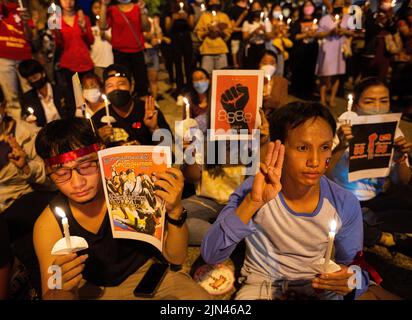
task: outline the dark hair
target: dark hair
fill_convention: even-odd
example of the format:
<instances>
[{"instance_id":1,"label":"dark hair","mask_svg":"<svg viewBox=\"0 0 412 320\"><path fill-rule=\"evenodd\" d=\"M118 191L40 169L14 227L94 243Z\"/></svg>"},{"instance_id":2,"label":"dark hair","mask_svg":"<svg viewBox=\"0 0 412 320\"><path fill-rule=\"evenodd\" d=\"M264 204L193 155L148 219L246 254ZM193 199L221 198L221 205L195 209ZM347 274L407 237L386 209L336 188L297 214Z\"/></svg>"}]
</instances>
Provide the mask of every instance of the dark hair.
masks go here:
<instances>
[{"instance_id":1,"label":"dark hair","mask_svg":"<svg viewBox=\"0 0 412 320\"><path fill-rule=\"evenodd\" d=\"M85 83L88 80L95 80L97 83L100 89L104 88L103 87L103 83L100 78L99 76L92 72L89 72L83 76L81 83L83 88Z\"/></svg>"},{"instance_id":2,"label":"dark hair","mask_svg":"<svg viewBox=\"0 0 412 320\"><path fill-rule=\"evenodd\" d=\"M68 118L52 121L40 130L36 138L35 144L36 152L41 158L45 159L84 147L92 145L98 142L98 139L94 133L88 120L84 118L75 117L71 118Z\"/></svg>"},{"instance_id":3,"label":"dark hair","mask_svg":"<svg viewBox=\"0 0 412 320\"><path fill-rule=\"evenodd\" d=\"M252 22L253 24L254 17L252 13L253 11L252 12L252 8L256 2L257 3L261 6L262 10L264 7L261 1L256 0L254 1L250 4L248 15L246 20L251 24Z\"/></svg>"},{"instance_id":4,"label":"dark hair","mask_svg":"<svg viewBox=\"0 0 412 320\"><path fill-rule=\"evenodd\" d=\"M328 108L317 102L292 102L276 110L272 113L269 121L270 127L270 133L271 141L275 141L279 139L282 143L285 143L288 130L295 128L312 118L323 118L330 126L334 136L336 132L336 122L332 114Z\"/></svg>"},{"instance_id":5,"label":"dark hair","mask_svg":"<svg viewBox=\"0 0 412 320\"><path fill-rule=\"evenodd\" d=\"M33 59L28 59L30 60L25 60L21 62L18 66L18 70L21 75L23 78L27 78L37 73L41 73L46 71L45 70L44 68L38 61Z\"/></svg>"},{"instance_id":6,"label":"dark hair","mask_svg":"<svg viewBox=\"0 0 412 320\"><path fill-rule=\"evenodd\" d=\"M298 8L299 14L299 18L297 19L302 20L304 19L304 8L306 3L309 2L311 3L315 10L314 11L312 15L312 17L314 17L316 13L316 6L314 2L315 1L309 0L305 0L302 6Z\"/></svg>"},{"instance_id":7,"label":"dark hair","mask_svg":"<svg viewBox=\"0 0 412 320\"><path fill-rule=\"evenodd\" d=\"M197 105L200 103L198 94L197 93L193 86L193 82L189 84L190 88L189 91L190 89L189 95L190 93L190 99L193 104ZM206 76L209 81L209 86L208 91L210 91L211 87L211 79L209 74L205 69L201 68L196 68L192 71L192 75L196 72L201 72Z\"/></svg>"},{"instance_id":8,"label":"dark hair","mask_svg":"<svg viewBox=\"0 0 412 320\"><path fill-rule=\"evenodd\" d=\"M260 55L259 64L265 55L269 55L273 57L275 60L277 64L278 59L277 56L277 54L272 50L266 50Z\"/></svg>"},{"instance_id":9,"label":"dark hair","mask_svg":"<svg viewBox=\"0 0 412 320\"><path fill-rule=\"evenodd\" d=\"M354 105L356 106L358 103L360 98L364 91L371 87L378 86L383 86L389 90L387 84L383 81L376 77L369 77L362 79L354 88Z\"/></svg>"},{"instance_id":10,"label":"dark hair","mask_svg":"<svg viewBox=\"0 0 412 320\"><path fill-rule=\"evenodd\" d=\"M112 64L105 68L105 69L103 73L103 80L104 84L106 81L110 76L109 74L115 72L113 73L118 73L122 74L128 79L130 84L132 83L131 80L131 74L127 67L124 66L119 64Z\"/></svg>"}]
</instances>

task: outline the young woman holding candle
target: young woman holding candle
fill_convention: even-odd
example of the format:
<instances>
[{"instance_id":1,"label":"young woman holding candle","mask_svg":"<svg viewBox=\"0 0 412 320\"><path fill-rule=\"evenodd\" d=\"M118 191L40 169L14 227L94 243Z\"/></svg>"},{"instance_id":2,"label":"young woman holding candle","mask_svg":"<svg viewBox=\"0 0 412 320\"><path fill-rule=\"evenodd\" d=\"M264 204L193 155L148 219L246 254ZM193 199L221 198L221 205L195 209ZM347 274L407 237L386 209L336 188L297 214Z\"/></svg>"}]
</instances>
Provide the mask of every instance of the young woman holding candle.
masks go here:
<instances>
[{"instance_id":1,"label":"young woman holding candle","mask_svg":"<svg viewBox=\"0 0 412 320\"><path fill-rule=\"evenodd\" d=\"M180 199L183 187L183 175L179 170L172 168L163 174L158 174L155 184L159 189L154 192L165 201L168 218L163 252L161 253L147 243L131 240L113 239L99 169L97 152L99 148L96 138L87 120L82 118L53 121L40 132L36 141L36 150L46 162L46 169L60 191L60 195L52 201L35 223L33 240L41 271L43 298L66 299L82 298L93 299L137 299L132 292L156 258L172 264L182 264L186 256L188 233L185 222L179 226L169 221L180 221L183 211ZM188 276L180 272L174 272L169 270L157 291L154 299L209 299L208 294ZM83 237L89 245L87 251L81 254L72 253L56 257L50 254L55 243L63 237L62 218L56 213L56 207L63 209L67 217L71 235ZM51 289L48 285L49 274L47 269L52 265L60 266L62 271L62 289ZM81 286L83 290L76 290Z\"/></svg>"},{"instance_id":2,"label":"young woman holding candle","mask_svg":"<svg viewBox=\"0 0 412 320\"><path fill-rule=\"evenodd\" d=\"M396 240L390 233L412 233L412 223L410 223L410 213L412 209L412 202L410 198L412 190L408 184L411 178L411 173L408 160L408 155L412 149L412 143L406 140L399 128L395 134L395 149L394 162L389 177L384 178L363 179L349 183L348 176L349 169L348 150L348 144L353 137L350 124L340 124L335 139L335 146L327 173L329 177L342 187L352 192L361 202L361 206L370 210L365 209L364 215L365 245L370 246L380 243L395 248ZM362 115L384 114L390 112L390 95L389 90L385 84L377 78L371 77L362 80L355 88L353 103L353 109L357 114ZM412 242L408 254L412 254ZM390 181L392 188L387 188Z\"/></svg>"},{"instance_id":3,"label":"young woman holding candle","mask_svg":"<svg viewBox=\"0 0 412 320\"><path fill-rule=\"evenodd\" d=\"M247 248L242 273L246 278L240 290L235 299L275 299L284 298L341 299L352 291L347 284L352 274L348 272L348 268L362 249L362 216L358 200L350 193L323 176L328 166L336 124L332 114L323 106L317 103L305 103L295 102L278 109L270 120L271 142L257 174L249 178L231 195L229 202L207 234L201 246L202 256L207 263L214 264L226 260L241 240L245 238ZM341 270L335 273L318 275L313 265L326 255L331 220L336 220L335 261L340 264ZM353 292L357 297L368 289L368 275L362 271L362 283L357 283L362 288ZM314 289L325 289L320 292Z\"/></svg>"}]
</instances>

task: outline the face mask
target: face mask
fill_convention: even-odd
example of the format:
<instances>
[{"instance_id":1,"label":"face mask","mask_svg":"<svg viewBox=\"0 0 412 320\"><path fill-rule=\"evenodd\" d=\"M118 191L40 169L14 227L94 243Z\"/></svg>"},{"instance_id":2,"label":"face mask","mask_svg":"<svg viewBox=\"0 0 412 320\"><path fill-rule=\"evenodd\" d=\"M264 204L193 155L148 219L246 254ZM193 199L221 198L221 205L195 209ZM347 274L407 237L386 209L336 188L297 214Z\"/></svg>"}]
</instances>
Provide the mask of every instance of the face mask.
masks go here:
<instances>
[{"instance_id":1,"label":"face mask","mask_svg":"<svg viewBox=\"0 0 412 320\"><path fill-rule=\"evenodd\" d=\"M221 5L219 4L212 4L214 5L209 5L208 8L209 11L219 11L221 9Z\"/></svg>"},{"instance_id":2,"label":"face mask","mask_svg":"<svg viewBox=\"0 0 412 320\"><path fill-rule=\"evenodd\" d=\"M285 9L281 12L283 12L283 16L287 18L290 16L290 9L286 8L288 9Z\"/></svg>"},{"instance_id":3,"label":"face mask","mask_svg":"<svg viewBox=\"0 0 412 320\"><path fill-rule=\"evenodd\" d=\"M99 99L101 95L101 93L99 89L98 88L95 88L91 89L87 89L83 90L83 95L86 100L92 103L96 103Z\"/></svg>"},{"instance_id":4,"label":"face mask","mask_svg":"<svg viewBox=\"0 0 412 320\"><path fill-rule=\"evenodd\" d=\"M379 108L369 109L370 110L365 110L359 107L358 106L357 110L356 110L359 115L373 115L384 114L385 112Z\"/></svg>"},{"instance_id":5,"label":"face mask","mask_svg":"<svg viewBox=\"0 0 412 320\"><path fill-rule=\"evenodd\" d=\"M38 90L42 88L47 84L48 80L46 77L44 77L40 79L33 82L30 82L31 87L35 89L36 90Z\"/></svg>"},{"instance_id":6,"label":"face mask","mask_svg":"<svg viewBox=\"0 0 412 320\"><path fill-rule=\"evenodd\" d=\"M273 11L273 17L277 19L279 18L282 13L281 11Z\"/></svg>"},{"instance_id":7,"label":"face mask","mask_svg":"<svg viewBox=\"0 0 412 320\"><path fill-rule=\"evenodd\" d=\"M264 65L260 68L260 69L264 71L265 78L266 77L272 77L276 71L276 66L272 65L266 65L268 64Z\"/></svg>"},{"instance_id":8,"label":"face mask","mask_svg":"<svg viewBox=\"0 0 412 320\"><path fill-rule=\"evenodd\" d=\"M127 90L115 90L108 94L108 98L113 105L119 108L120 108L124 107L128 105L131 99L131 96L129 91Z\"/></svg>"},{"instance_id":9,"label":"face mask","mask_svg":"<svg viewBox=\"0 0 412 320\"><path fill-rule=\"evenodd\" d=\"M193 86L196 92L200 94L202 94L206 92L208 90L209 86L209 82L207 81L200 81L198 82L193 82Z\"/></svg>"},{"instance_id":10,"label":"face mask","mask_svg":"<svg viewBox=\"0 0 412 320\"><path fill-rule=\"evenodd\" d=\"M127 4L131 2L131 0L118 0L119 3L123 4Z\"/></svg>"},{"instance_id":11,"label":"face mask","mask_svg":"<svg viewBox=\"0 0 412 320\"><path fill-rule=\"evenodd\" d=\"M303 11L305 15L311 15L313 14L315 9L314 6L308 6L304 7Z\"/></svg>"}]
</instances>

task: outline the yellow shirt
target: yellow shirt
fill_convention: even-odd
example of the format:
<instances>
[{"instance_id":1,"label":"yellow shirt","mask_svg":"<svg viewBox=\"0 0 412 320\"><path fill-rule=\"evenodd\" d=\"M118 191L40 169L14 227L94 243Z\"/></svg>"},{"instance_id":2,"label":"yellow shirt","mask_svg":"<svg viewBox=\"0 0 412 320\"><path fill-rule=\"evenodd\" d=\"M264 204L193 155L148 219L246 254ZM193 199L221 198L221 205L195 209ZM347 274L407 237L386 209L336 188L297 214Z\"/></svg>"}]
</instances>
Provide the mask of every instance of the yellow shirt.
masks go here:
<instances>
[{"instance_id":1,"label":"yellow shirt","mask_svg":"<svg viewBox=\"0 0 412 320\"><path fill-rule=\"evenodd\" d=\"M215 17L210 12L206 12L202 14L195 28L194 32L202 42L200 49L200 53L203 55L215 55L228 53L228 48L225 41L228 41L232 32L231 27L231 22L228 16L225 13L218 11ZM223 30L224 35L225 35L223 40L221 36L215 39L208 37L208 26L214 23L225 24L228 26Z\"/></svg>"}]
</instances>

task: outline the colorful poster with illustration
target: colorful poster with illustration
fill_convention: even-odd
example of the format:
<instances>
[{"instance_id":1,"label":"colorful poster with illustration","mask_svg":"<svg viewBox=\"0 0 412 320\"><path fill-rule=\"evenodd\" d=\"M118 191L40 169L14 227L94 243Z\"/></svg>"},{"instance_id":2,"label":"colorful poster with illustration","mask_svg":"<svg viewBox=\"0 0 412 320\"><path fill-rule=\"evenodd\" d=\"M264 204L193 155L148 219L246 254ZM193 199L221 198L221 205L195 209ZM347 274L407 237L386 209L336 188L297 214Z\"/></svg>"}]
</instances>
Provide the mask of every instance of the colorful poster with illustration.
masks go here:
<instances>
[{"instance_id":1,"label":"colorful poster with illustration","mask_svg":"<svg viewBox=\"0 0 412 320\"><path fill-rule=\"evenodd\" d=\"M394 143L395 133L399 124L401 114L385 114L383 115L372 115L355 117L351 122L352 126L352 133L354 137L351 141L349 147L349 180L350 182L366 178L373 178L386 177L389 175L394 151L393 147Z\"/></svg>"},{"instance_id":2,"label":"colorful poster with illustration","mask_svg":"<svg viewBox=\"0 0 412 320\"><path fill-rule=\"evenodd\" d=\"M110 219L113 237L146 241L162 251L165 215L165 204L163 200L154 194L156 188L155 183L157 174L164 172L171 164L170 147L150 146L122 146L102 150L98 152L104 191Z\"/></svg>"},{"instance_id":3,"label":"colorful poster with illustration","mask_svg":"<svg viewBox=\"0 0 412 320\"><path fill-rule=\"evenodd\" d=\"M235 139L244 140L251 139L253 129L257 129L257 116L259 108L262 106L263 86L263 80L264 74L263 70L214 70L212 77L211 112L211 140L220 140Z\"/></svg>"}]
</instances>

